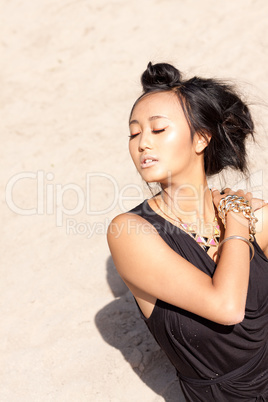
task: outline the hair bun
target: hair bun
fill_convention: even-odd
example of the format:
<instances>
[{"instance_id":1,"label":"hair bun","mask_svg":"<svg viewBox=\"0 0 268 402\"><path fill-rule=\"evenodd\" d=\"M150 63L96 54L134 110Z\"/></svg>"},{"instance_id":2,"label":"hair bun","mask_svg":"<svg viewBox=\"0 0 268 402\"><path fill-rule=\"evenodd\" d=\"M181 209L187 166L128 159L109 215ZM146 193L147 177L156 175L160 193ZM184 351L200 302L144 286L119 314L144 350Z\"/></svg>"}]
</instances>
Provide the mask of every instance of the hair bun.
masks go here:
<instances>
[{"instance_id":1,"label":"hair bun","mask_svg":"<svg viewBox=\"0 0 268 402\"><path fill-rule=\"evenodd\" d=\"M141 82L144 92L152 91L155 89L165 89L165 88L169 89L173 87L178 86L181 82L181 73L176 68L171 65L167 63L158 63L153 65L151 62L149 62L147 68L144 72L141 77Z\"/></svg>"}]
</instances>

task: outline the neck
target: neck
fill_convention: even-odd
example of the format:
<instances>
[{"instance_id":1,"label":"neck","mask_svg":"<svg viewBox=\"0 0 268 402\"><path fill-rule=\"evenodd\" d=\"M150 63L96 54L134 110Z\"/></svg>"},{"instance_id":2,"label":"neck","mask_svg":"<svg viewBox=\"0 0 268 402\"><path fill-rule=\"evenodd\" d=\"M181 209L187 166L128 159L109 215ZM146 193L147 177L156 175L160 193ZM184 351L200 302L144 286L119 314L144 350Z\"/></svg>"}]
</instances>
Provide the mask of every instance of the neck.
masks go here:
<instances>
[{"instance_id":1,"label":"neck","mask_svg":"<svg viewBox=\"0 0 268 402\"><path fill-rule=\"evenodd\" d=\"M205 174L204 174L199 177L196 177L195 180L188 181L172 182L170 179L170 183L161 186L162 190L161 195L165 206L171 210L173 214L180 218L182 221L195 222L198 220L211 221L215 214L210 189L209 191L207 180Z\"/></svg>"}]
</instances>

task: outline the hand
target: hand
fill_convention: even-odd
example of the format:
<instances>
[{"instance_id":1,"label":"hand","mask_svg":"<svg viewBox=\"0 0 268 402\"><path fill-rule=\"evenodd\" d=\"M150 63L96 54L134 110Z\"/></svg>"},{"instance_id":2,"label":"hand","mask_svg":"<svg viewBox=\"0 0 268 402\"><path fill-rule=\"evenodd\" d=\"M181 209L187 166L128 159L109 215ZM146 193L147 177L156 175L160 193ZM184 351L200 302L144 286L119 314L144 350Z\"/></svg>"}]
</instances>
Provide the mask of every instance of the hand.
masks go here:
<instances>
[{"instance_id":1,"label":"hand","mask_svg":"<svg viewBox=\"0 0 268 402\"><path fill-rule=\"evenodd\" d=\"M268 204L268 202L263 200L259 198L254 198L252 197L252 193L247 193L245 194L241 189L236 192L233 191L229 188L224 189L222 193L220 193L217 189L213 188L212 190L211 188L213 201L216 207L217 207L221 199L228 195L232 195L237 194L235 195L241 196L250 201L250 204L254 213L256 211L259 209Z\"/></svg>"},{"instance_id":2,"label":"hand","mask_svg":"<svg viewBox=\"0 0 268 402\"><path fill-rule=\"evenodd\" d=\"M212 189L212 195L213 201L217 209L218 208L219 208L219 204L221 200L226 198L228 196L235 196L240 197L246 201L247 201L251 208L252 193L248 192L246 193L242 190L233 191L229 188L225 188L221 193L216 189ZM249 218L244 215L244 211L239 211L241 212L235 211L234 213L233 209L225 211L225 207L224 206L219 209L219 218L220 217L223 224L224 228L226 228L227 219L233 221L233 219L240 224L246 225L245 224L245 222L249 223L248 219ZM227 211L229 211L228 215Z\"/></svg>"},{"instance_id":3,"label":"hand","mask_svg":"<svg viewBox=\"0 0 268 402\"><path fill-rule=\"evenodd\" d=\"M211 189L213 202L216 207L217 208L221 199L226 197L228 195L236 195L240 197L242 197L249 202L254 212L257 209L261 208L266 203L263 201L258 199L253 199L252 193L250 192L245 193L243 190L232 191L230 188L225 188L220 194L219 190L218 190L214 188ZM254 201L254 206L252 205L253 200L257 200L258 201ZM264 204L261 204L261 201L264 203Z\"/></svg>"}]
</instances>

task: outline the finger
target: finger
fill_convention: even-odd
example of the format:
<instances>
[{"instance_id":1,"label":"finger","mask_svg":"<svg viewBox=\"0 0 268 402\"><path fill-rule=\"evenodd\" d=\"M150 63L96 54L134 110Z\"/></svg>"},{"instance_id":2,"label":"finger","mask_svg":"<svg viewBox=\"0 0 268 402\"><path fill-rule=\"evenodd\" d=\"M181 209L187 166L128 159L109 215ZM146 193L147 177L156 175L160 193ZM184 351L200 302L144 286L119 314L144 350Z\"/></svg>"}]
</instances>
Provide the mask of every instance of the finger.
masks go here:
<instances>
[{"instance_id":1,"label":"finger","mask_svg":"<svg viewBox=\"0 0 268 402\"><path fill-rule=\"evenodd\" d=\"M245 192L241 189L239 189L233 194L236 195L239 197L241 197L245 200L249 201L251 200L250 195L249 193L245 194Z\"/></svg>"},{"instance_id":2,"label":"finger","mask_svg":"<svg viewBox=\"0 0 268 402\"><path fill-rule=\"evenodd\" d=\"M219 190L213 187L212 189L211 187L211 192L217 194L215 193L219 193Z\"/></svg>"},{"instance_id":3,"label":"finger","mask_svg":"<svg viewBox=\"0 0 268 402\"><path fill-rule=\"evenodd\" d=\"M229 195L233 195L234 193L234 191L230 188L226 187L228 188L223 189L221 192L221 194L226 195L224 196Z\"/></svg>"},{"instance_id":4,"label":"finger","mask_svg":"<svg viewBox=\"0 0 268 402\"><path fill-rule=\"evenodd\" d=\"M245 193L245 191L241 189L238 189L237 191L232 194L234 195L238 195L236 196L241 197L250 203L251 203L252 195L252 193L250 192Z\"/></svg>"},{"instance_id":5,"label":"finger","mask_svg":"<svg viewBox=\"0 0 268 402\"><path fill-rule=\"evenodd\" d=\"M247 192L244 197L246 199L250 202L251 205L251 203L253 198L253 194L251 192Z\"/></svg>"},{"instance_id":6,"label":"finger","mask_svg":"<svg viewBox=\"0 0 268 402\"><path fill-rule=\"evenodd\" d=\"M213 199L218 198L222 198L221 195L221 194L218 189L214 188L212 188L211 191L212 197Z\"/></svg>"},{"instance_id":7,"label":"finger","mask_svg":"<svg viewBox=\"0 0 268 402\"><path fill-rule=\"evenodd\" d=\"M225 197L223 196L222 196L218 189L214 188L211 189L212 198L214 205L217 207L222 197L223 198Z\"/></svg>"},{"instance_id":8,"label":"finger","mask_svg":"<svg viewBox=\"0 0 268 402\"><path fill-rule=\"evenodd\" d=\"M227 188L225 188L221 191L224 193L228 193L232 191L231 188L225 187Z\"/></svg>"}]
</instances>

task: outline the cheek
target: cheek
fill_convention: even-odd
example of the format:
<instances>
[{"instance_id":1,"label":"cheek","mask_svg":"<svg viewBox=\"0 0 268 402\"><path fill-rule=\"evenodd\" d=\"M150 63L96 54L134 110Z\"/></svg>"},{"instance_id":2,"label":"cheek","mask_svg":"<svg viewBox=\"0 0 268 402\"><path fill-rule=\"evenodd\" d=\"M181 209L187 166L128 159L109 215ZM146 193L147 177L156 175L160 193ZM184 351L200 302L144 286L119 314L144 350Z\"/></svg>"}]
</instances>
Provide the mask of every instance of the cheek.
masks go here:
<instances>
[{"instance_id":1,"label":"cheek","mask_svg":"<svg viewBox=\"0 0 268 402\"><path fill-rule=\"evenodd\" d=\"M175 131L171 131L163 140L162 146L165 147L166 151L170 154L179 153L177 152L184 153L188 153L192 148L192 143L191 136L189 130L183 130L183 131L179 133Z\"/></svg>"},{"instance_id":2,"label":"cheek","mask_svg":"<svg viewBox=\"0 0 268 402\"><path fill-rule=\"evenodd\" d=\"M169 145L173 144L174 142L174 145L177 141L178 143L178 134L176 132L172 131L170 131L167 136L164 136L163 139L163 143Z\"/></svg>"}]
</instances>

